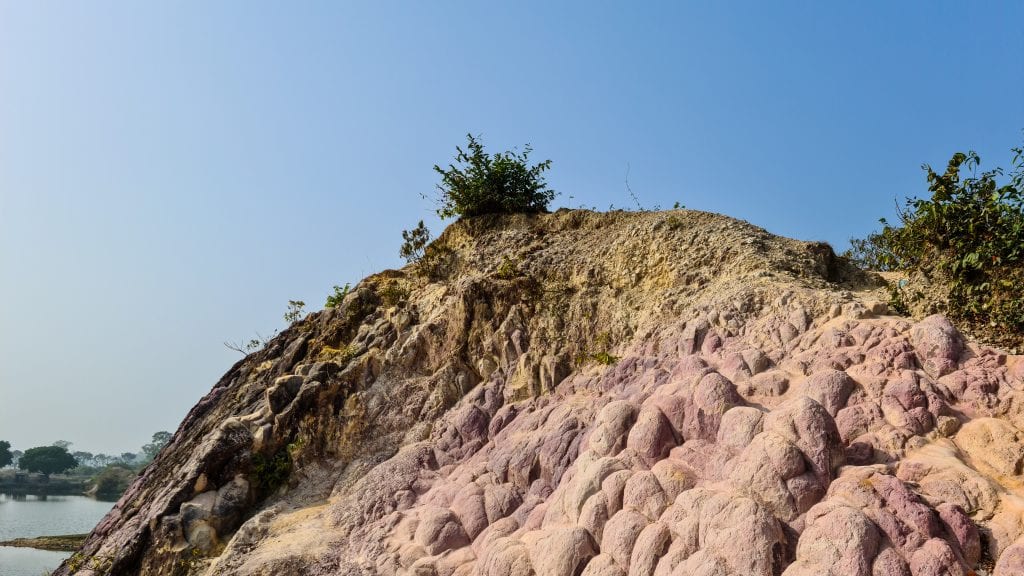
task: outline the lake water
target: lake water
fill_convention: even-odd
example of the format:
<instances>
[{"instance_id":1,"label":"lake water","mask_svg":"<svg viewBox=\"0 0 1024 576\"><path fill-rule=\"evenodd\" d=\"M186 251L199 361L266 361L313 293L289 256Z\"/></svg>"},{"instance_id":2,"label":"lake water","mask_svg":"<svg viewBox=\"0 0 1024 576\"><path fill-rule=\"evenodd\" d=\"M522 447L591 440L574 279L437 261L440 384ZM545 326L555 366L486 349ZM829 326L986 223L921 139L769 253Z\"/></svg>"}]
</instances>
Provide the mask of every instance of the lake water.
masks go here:
<instances>
[{"instance_id":1,"label":"lake water","mask_svg":"<svg viewBox=\"0 0 1024 576\"><path fill-rule=\"evenodd\" d=\"M15 538L88 533L113 506L113 502L104 502L81 496L49 496L44 499L36 496L16 497L0 494L0 542ZM46 571L55 569L69 553L44 551L26 548L0 547L0 576L39 576Z\"/></svg>"}]
</instances>

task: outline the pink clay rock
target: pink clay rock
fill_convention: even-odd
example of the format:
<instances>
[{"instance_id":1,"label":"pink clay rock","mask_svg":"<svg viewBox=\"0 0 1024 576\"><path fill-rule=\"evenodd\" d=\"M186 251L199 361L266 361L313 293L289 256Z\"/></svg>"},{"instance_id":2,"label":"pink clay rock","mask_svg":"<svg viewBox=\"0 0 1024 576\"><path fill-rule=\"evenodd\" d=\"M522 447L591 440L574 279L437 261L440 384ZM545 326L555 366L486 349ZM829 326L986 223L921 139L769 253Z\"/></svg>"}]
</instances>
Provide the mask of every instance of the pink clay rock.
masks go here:
<instances>
[{"instance_id":1,"label":"pink clay rock","mask_svg":"<svg viewBox=\"0 0 1024 576\"><path fill-rule=\"evenodd\" d=\"M605 495L607 500L610 514L617 512L622 508L623 496L626 483L632 476L634 472L630 470L620 470L607 475L602 482L601 489Z\"/></svg>"},{"instance_id":2,"label":"pink clay rock","mask_svg":"<svg viewBox=\"0 0 1024 576\"><path fill-rule=\"evenodd\" d=\"M786 521L794 519L807 510L798 508L796 500L785 482L804 473L806 464L803 456L798 448L783 438L773 433L763 432L755 437L747 448L734 459L729 481L736 491L749 497L763 504L777 516Z\"/></svg>"},{"instance_id":3,"label":"pink clay rock","mask_svg":"<svg viewBox=\"0 0 1024 576\"><path fill-rule=\"evenodd\" d=\"M764 430L778 435L793 443L801 452L810 465L811 470L823 485L827 485L838 468L843 464L844 458L839 435L831 415L818 403L806 397L798 397L768 414L764 421Z\"/></svg>"},{"instance_id":4,"label":"pink clay rock","mask_svg":"<svg viewBox=\"0 0 1024 576\"><path fill-rule=\"evenodd\" d=\"M980 536L977 527L960 506L948 503L937 505L936 510L946 531L956 541L962 561L968 566L973 566L978 563L981 557L981 549Z\"/></svg>"},{"instance_id":5,"label":"pink clay rock","mask_svg":"<svg viewBox=\"0 0 1024 576\"><path fill-rule=\"evenodd\" d=\"M914 325L910 331L911 342L926 371L935 378L939 377L953 370L959 359L964 347L963 339L958 330L942 315L932 315Z\"/></svg>"},{"instance_id":6,"label":"pink clay rock","mask_svg":"<svg viewBox=\"0 0 1024 576\"><path fill-rule=\"evenodd\" d=\"M731 408L745 404L742 398L738 393L734 384L725 377L717 373L709 373L703 377L694 388L691 404L687 407L684 425L684 438L688 440L693 439L699 439L714 441L717 434L722 415Z\"/></svg>"},{"instance_id":7,"label":"pink clay rock","mask_svg":"<svg viewBox=\"0 0 1024 576\"><path fill-rule=\"evenodd\" d=\"M588 439L589 449L601 456L613 456L625 447L626 437L636 418L636 407L628 401L621 400L611 402L605 405L598 414L594 428Z\"/></svg>"},{"instance_id":8,"label":"pink clay rock","mask_svg":"<svg viewBox=\"0 0 1024 576\"><path fill-rule=\"evenodd\" d=\"M678 494L696 486L696 475L690 467L676 460L670 458L658 462L652 467L651 471L657 479L669 502L674 501Z\"/></svg>"},{"instance_id":9,"label":"pink clay rock","mask_svg":"<svg viewBox=\"0 0 1024 576\"><path fill-rule=\"evenodd\" d=\"M587 565L580 576L627 576L626 571L617 564L610 554L602 553L593 558Z\"/></svg>"},{"instance_id":10,"label":"pink clay rock","mask_svg":"<svg viewBox=\"0 0 1024 576\"><path fill-rule=\"evenodd\" d=\"M1017 390L1024 390L1024 356L1016 356L1008 372L1007 377L1010 384Z\"/></svg>"},{"instance_id":11,"label":"pink clay rock","mask_svg":"<svg viewBox=\"0 0 1024 576\"><path fill-rule=\"evenodd\" d=\"M623 509L636 511L642 514L652 521L656 520L670 503L655 474L649 471L641 471L633 475L626 483L623 494Z\"/></svg>"},{"instance_id":12,"label":"pink clay rock","mask_svg":"<svg viewBox=\"0 0 1024 576\"><path fill-rule=\"evenodd\" d=\"M508 484L492 485L485 486L484 493L484 506L487 522L492 523L511 514L519 507L522 502L522 498L512 485Z\"/></svg>"},{"instance_id":13,"label":"pink clay rock","mask_svg":"<svg viewBox=\"0 0 1024 576\"><path fill-rule=\"evenodd\" d=\"M466 532L470 540L475 539L489 524L484 502L484 489L474 483L469 483L454 498L451 505L451 510L456 516Z\"/></svg>"},{"instance_id":14,"label":"pink clay rock","mask_svg":"<svg viewBox=\"0 0 1024 576\"><path fill-rule=\"evenodd\" d=\"M637 539L630 558L629 576L653 576L655 570L659 560L666 552L671 542L671 535L667 527L659 522L654 522L643 529Z\"/></svg>"},{"instance_id":15,"label":"pink clay rock","mask_svg":"<svg viewBox=\"0 0 1024 576\"><path fill-rule=\"evenodd\" d=\"M980 418L971 421L962 426L954 439L957 446L969 456L980 471L988 471L1001 476L1021 476L1024 460L1024 434L1003 420L992 418Z\"/></svg>"},{"instance_id":16,"label":"pink clay rock","mask_svg":"<svg viewBox=\"0 0 1024 576\"><path fill-rule=\"evenodd\" d=\"M455 514L449 510L437 507L428 507L421 511L419 524L416 530L415 537L416 543L423 547L429 554L433 555L469 544L470 540Z\"/></svg>"},{"instance_id":17,"label":"pink clay rock","mask_svg":"<svg viewBox=\"0 0 1024 576\"><path fill-rule=\"evenodd\" d=\"M684 426L686 409L690 395L678 384L670 383L657 388L652 395L643 402L641 409L651 406L661 411L671 426L676 438L682 438Z\"/></svg>"},{"instance_id":18,"label":"pink clay rock","mask_svg":"<svg viewBox=\"0 0 1024 576\"><path fill-rule=\"evenodd\" d=\"M538 451L538 460L541 478L552 485L557 485L565 471L576 458L578 454L584 428L582 423L574 418L568 418L558 422L557 427L545 436Z\"/></svg>"},{"instance_id":19,"label":"pink clay rock","mask_svg":"<svg viewBox=\"0 0 1024 576\"><path fill-rule=\"evenodd\" d=\"M674 541L669 550L675 549L677 555L687 557L700 551L708 558L722 559L722 567L732 574L749 574L759 576L771 576L781 567L781 554L784 538L777 519L764 507L752 500L726 492L698 488L683 493L663 514L660 521L668 527Z\"/></svg>"},{"instance_id":20,"label":"pink clay rock","mask_svg":"<svg viewBox=\"0 0 1024 576\"><path fill-rule=\"evenodd\" d=\"M671 576L675 569L687 559L692 553L681 539L673 539L664 555L659 560L654 572L654 576Z\"/></svg>"},{"instance_id":21,"label":"pink clay rock","mask_svg":"<svg viewBox=\"0 0 1024 576\"><path fill-rule=\"evenodd\" d=\"M669 451L676 445L675 435L667 419L660 410L652 406L646 406L641 409L636 422L630 431L625 445L634 450L650 465L668 455Z\"/></svg>"},{"instance_id":22,"label":"pink clay rock","mask_svg":"<svg viewBox=\"0 0 1024 576\"><path fill-rule=\"evenodd\" d=\"M996 488L996 484L960 460L959 456L960 452L952 442L944 440L932 444L918 451L901 461L897 470L897 475L901 480L915 484L919 493L930 502L942 503L938 508L948 505L956 506L979 520L987 520L999 505L1000 496Z\"/></svg>"},{"instance_id":23,"label":"pink clay rock","mask_svg":"<svg viewBox=\"0 0 1024 576\"><path fill-rule=\"evenodd\" d=\"M880 537L873 523L857 509L831 502L824 502L817 505L808 512L805 528L798 542L795 561L783 572L783 576L872 576L872 562L879 547Z\"/></svg>"},{"instance_id":24,"label":"pink clay rock","mask_svg":"<svg viewBox=\"0 0 1024 576\"><path fill-rule=\"evenodd\" d=\"M844 372L838 370L826 369L813 374L804 381L801 387L801 392L823 406L831 416L835 417L838 412L846 406L847 399L856 386L855 382Z\"/></svg>"},{"instance_id":25,"label":"pink clay rock","mask_svg":"<svg viewBox=\"0 0 1024 576\"><path fill-rule=\"evenodd\" d=\"M600 542L603 536L604 527L611 515L608 507L607 498L603 492L597 492L588 499L581 510L577 524L588 531L595 542Z\"/></svg>"},{"instance_id":26,"label":"pink clay rock","mask_svg":"<svg viewBox=\"0 0 1024 576\"><path fill-rule=\"evenodd\" d=\"M865 364L878 366L887 372L898 370L911 370L917 367L913 346L904 338L900 337L887 340L869 350L865 355Z\"/></svg>"},{"instance_id":27,"label":"pink clay rock","mask_svg":"<svg viewBox=\"0 0 1024 576\"><path fill-rule=\"evenodd\" d=\"M966 574L953 551L947 543L941 539L933 538L926 542L914 552L910 560L911 573L915 576L962 576Z\"/></svg>"},{"instance_id":28,"label":"pink clay rock","mask_svg":"<svg viewBox=\"0 0 1024 576\"><path fill-rule=\"evenodd\" d=\"M480 572L482 576L535 576L527 548L522 542L517 539L506 537L495 540L488 548L485 555L479 559Z\"/></svg>"},{"instance_id":29,"label":"pink clay rock","mask_svg":"<svg viewBox=\"0 0 1024 576\"><path fill-rule=\"evenodd\" d=\"M672 573L673 576L731 576L727 566L724 560L703 550L700 550L679 564Z\"/></svg>"},{"instance_id":30,"label":"pink clay rock","mask_svg":"<svg viewBox=\"0 0 1024 576\"><path fill-rule=\"evenodd\" d=\"M992 576L1024 576L1024 538L1021 538L1005 549L996 563Z\"/></svg>"},{"instance_id":31,"label":"pink clay rock","mask_svg":"<svg viewBox=\"0 0 1024 576\"><path fill-rule=\"evenodd\" d=\"M885 422L882 410L875 403L868 402L842 408L835 416L835 422L843 443L849 444L857 437L880 428Z\"/></svg>"},{"instance_id":32,"label":"pink clay rock","mask_svg":"<svg viewBox=\"0 0 1024 576\"><path fill-rule=\"evenodd\" d=\"M913 576L910 568L907 563L897 551L891 547L885 546L878 554L875 558L872 564L872 576Z\"/></svg>"},{"instance_id":33,"label":"pink clay rock","mask_svg":"<svg viewBox=\"0 0 1024 576\"><path fill-rule=\"evenodd\" d=\"M721 373L727 377L730 381L737 382L749 379L754 374L748 365L743 355L739 353L734 353L729 355L719 369Z\"/></svg>"},{"instance_id":34,"label":"pink clay rock","mask_svg":"<svg viewBox=\"0 0 1024 576\"><path fill-rule=\"evenodd\" d=\"M644 528L650 524L650 520L638 512L624 509L614 515L605 526L600 548L601 552L610 554L617 564L625 570L629 570L631 554L637 539Z\"/></svg>"},{"instance_id":35,"label":"pink clay rock","mask_svg":"<svg viewBox=\"0 0 1024 576\"><path fill-rule=\"evenodd\" d=\"M560 486L549 499L550 504L545 515L545 524L551 524L572 523L576 521L586 501L594 494L602 490L602 484L608 476L623 469L624 465L620 459L609 457L605 457L594 460L589 458L580 458L587 461L578 461L576 474L569 480ZM611 503L609 498L609 509Z\"/></svg>"},{"instance_id":36,"label":"pink clay rock","mask_svg":"<svg viewBox=\"0 0 1024 576\"><path fill-rule=\"evenodd\" d=\"M565 528L548 529L526 533L522 539L528 550L530 561L536 576L574 576L580 573L595 554L595 546L588 532L581 528Z\"/></svg>"},{"instance_id":37,"label":"pink clay rock","mask_svg":"<svg viewBox=\"0 0 1024 576\"><path fill-rule=\"evenodd\" d=\"M771 371L754 375L751 379L737 384L738 392L745 397L752 396L760 396L775 397L780 396L788 390L789 384L789 379L784 373L777 371Z\"/></svg>"},{"instance_id":38,"label":"pink clay rock","mask_svg":"<svg viewBox=\"0 0 1024 576\"><path fill-rule=\"evenodd\" d=\"M764 412L752 407L738 406L729 410L723 415L717 436L717 444L738 451L746 447L755 436L762 431Z\"/></svg>"}]
</instances>

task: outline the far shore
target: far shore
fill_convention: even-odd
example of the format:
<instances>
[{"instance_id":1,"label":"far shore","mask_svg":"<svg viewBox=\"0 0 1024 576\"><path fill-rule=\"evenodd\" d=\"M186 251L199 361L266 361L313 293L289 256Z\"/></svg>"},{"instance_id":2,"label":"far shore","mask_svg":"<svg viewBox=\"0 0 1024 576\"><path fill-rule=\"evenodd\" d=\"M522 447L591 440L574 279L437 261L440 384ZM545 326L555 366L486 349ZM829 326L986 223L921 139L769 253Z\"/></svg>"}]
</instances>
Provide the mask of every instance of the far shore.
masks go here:
<instances>
[{"instance_id":1,"label":"far shore","mask_svg":"<svg viewBox=\"0 0 1024 576\"><path fill-rule=\"evenodd\" d=\"M77 534L73 535L45 536L33 538L19 538L8 541L0 541L0 546L23 547L51 551L68 552L72 552L80 548L88 535L86 534Z\"/></svg>"}]
</instances>

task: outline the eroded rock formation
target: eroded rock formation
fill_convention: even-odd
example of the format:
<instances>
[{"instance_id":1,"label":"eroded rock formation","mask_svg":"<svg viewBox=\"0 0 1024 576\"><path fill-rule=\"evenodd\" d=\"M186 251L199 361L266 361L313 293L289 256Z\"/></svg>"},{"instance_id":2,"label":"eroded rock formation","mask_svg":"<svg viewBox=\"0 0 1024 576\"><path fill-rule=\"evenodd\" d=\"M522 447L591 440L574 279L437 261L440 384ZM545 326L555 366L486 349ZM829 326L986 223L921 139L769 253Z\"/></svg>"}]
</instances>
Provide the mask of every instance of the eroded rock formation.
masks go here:
<instances>
[{"instance_id":1,"label":"eroded rock formation","mask_svg":"<svg viewBox=\"0 0 1024 576\"><path fill-rule=\"evenodd\" d=\"M562 210L556 214L478 219L453 225L437 242L446 248L430 282L410 268L368 277L336 308L313 314L234 367L191 411L168 446L58 573L186 575L407 574L449 576L913 575L1024 574L1024 360L968 341L941 315L915 320L889 314L874 279L849 268L824 245L784 239L722 216L693 212L599 214Z\"/></svg>"}]
</instances>

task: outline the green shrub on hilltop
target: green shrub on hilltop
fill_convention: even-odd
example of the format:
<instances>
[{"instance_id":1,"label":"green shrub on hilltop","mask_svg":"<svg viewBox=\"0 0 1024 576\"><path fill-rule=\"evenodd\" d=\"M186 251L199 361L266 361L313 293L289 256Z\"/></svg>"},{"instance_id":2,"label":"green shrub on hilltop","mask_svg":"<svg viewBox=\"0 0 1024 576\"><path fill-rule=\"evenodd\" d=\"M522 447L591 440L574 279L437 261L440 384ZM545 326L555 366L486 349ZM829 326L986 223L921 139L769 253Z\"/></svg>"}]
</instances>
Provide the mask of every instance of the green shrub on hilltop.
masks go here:
<instances>
[{"instance_id":1,"label":"green shrub on hilltop","mask_svg":"<svg viewBox=\"0 0 1024 576\"><path fill-rule=\"evenodd\" d=\"M875 270L917 272L943 286L946 310L951 317L1018 337L1024 328L1024 148L1014 148L1013 168L1006 183L998 183L1003 171L998 168L977 174L981 160L975 152L954 154L943 173L938 173L926 164L929 198L908 198L900 211L900 224L892 225L882 219L883 229L864 238L851 240L852 247L845 255L861 266ZM894 297L901 298L900 285L893 288Z\"/></svg>"},{"instance_id":2,"label":"green shrub on hilltop","mask_svg":"<svg viewBox=\"0 0 1024 576\"><path fill-rule=\"evenodd\" d=\"M458 217L468 217L486 214L517 213L544 212L556 193L548 188L542 174L552 165L549 159L532 166L528 166L528 156L532 149L528 144L521 153L510 151L490 155L485 152L482 144L471 134L467 134L467 150L457 147L456 164L450 164L447 170L435 164L434 169L441 177L441 183L436 186L440 192L440 208L436 211L441 218Z\"/></svg>"}]
</instances>

